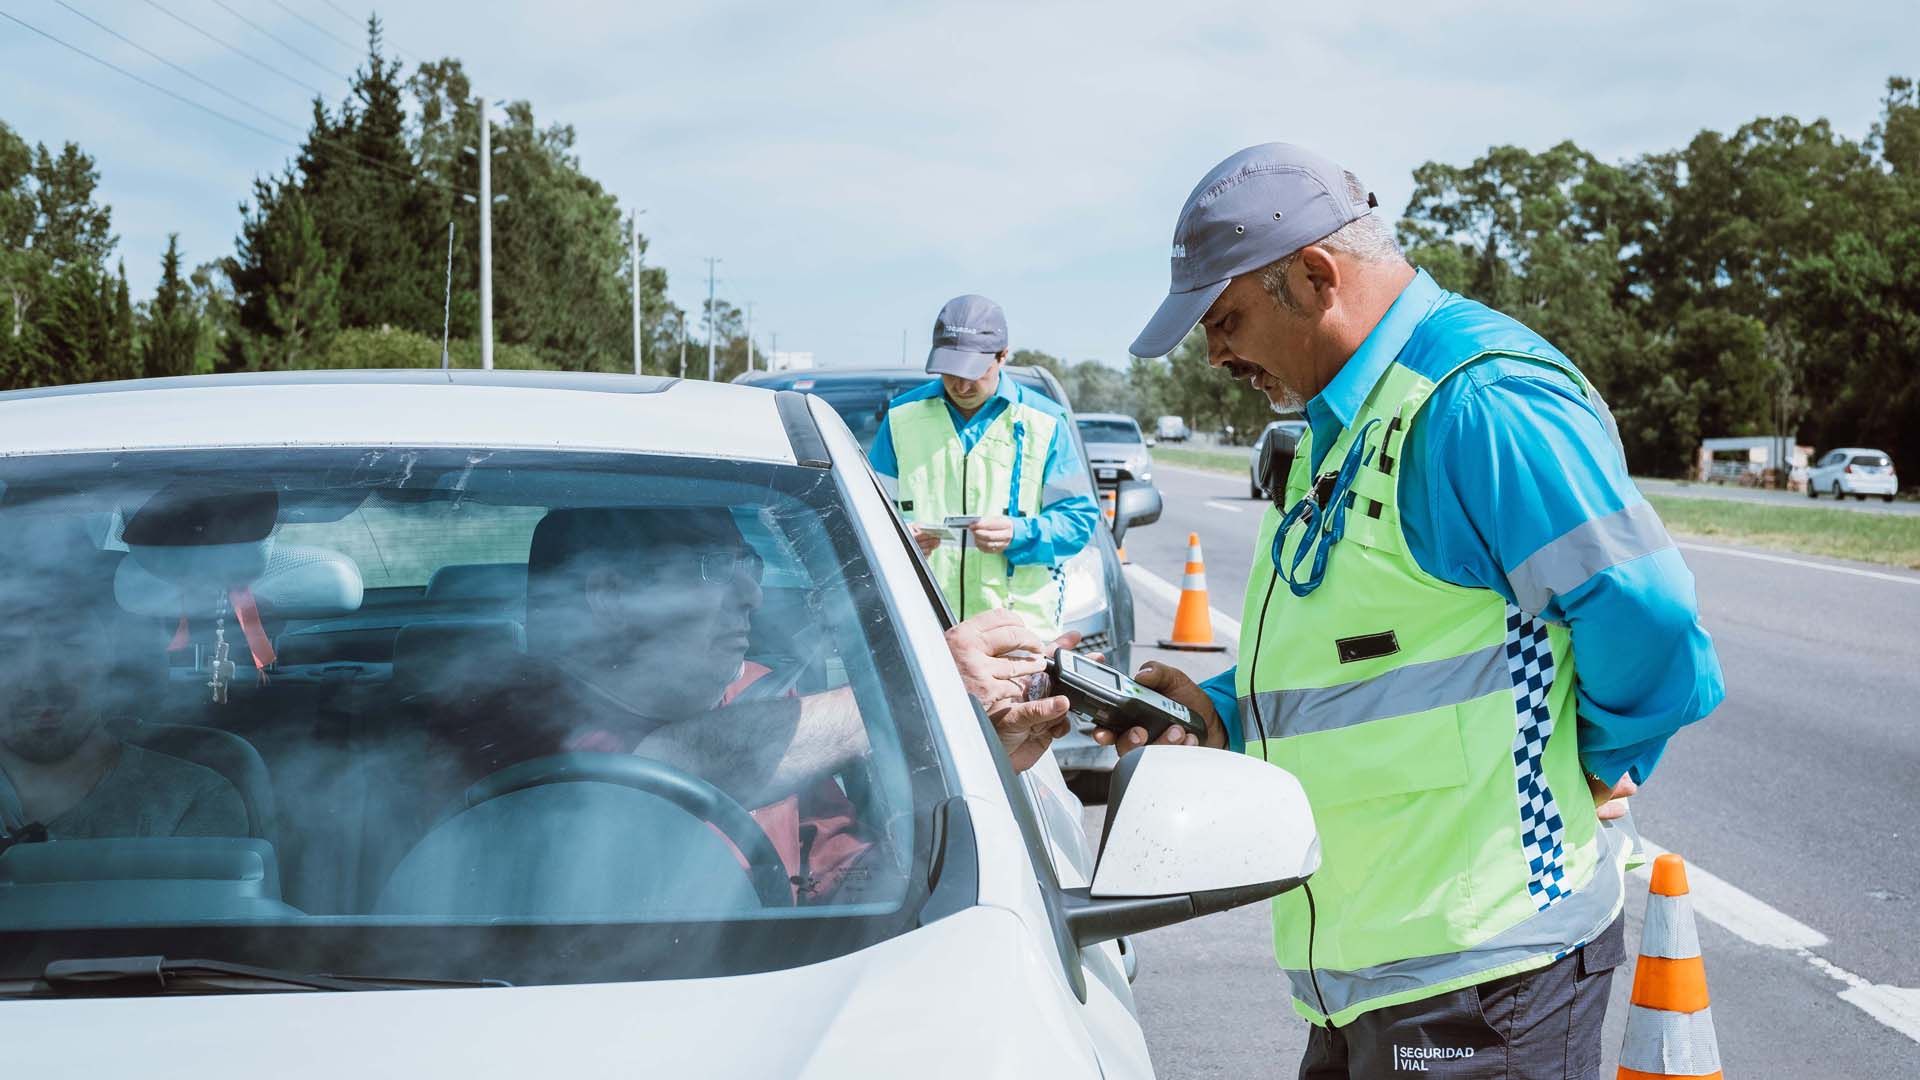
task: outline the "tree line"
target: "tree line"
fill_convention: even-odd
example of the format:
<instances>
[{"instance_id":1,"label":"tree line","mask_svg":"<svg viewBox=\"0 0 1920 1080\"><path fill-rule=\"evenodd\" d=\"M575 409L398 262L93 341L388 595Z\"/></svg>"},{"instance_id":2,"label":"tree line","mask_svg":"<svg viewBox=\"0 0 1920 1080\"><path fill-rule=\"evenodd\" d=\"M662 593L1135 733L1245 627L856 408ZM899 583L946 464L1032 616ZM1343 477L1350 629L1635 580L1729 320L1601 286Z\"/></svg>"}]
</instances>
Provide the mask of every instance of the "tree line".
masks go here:
<instances>
[{"instance_id":1,"label":"tree line","mask_svg":"<svg viewBox=\"0 0 1920 1080\"><path fill-rule=\"evenodd\" d=\"M1728 134L1704 130L1683 147L1610 164L1568 141L1539 152L1499 145L1467 164L1427 163L1414 170L1414 191L1398 229L1402 246L1441 284L1523 320L1563 350L1594 381L1617 417L1629 463L1640 474L1681 475L1690 470L1701 437L1790 433L1819 449L1855 444L1887 450L1909 472L1920 473L1920 82L1890 78L1877 121L1859 142L1834 131L1827 122L1761 117ZM1126 372L1090 360L1070 365L1036 352L1020 354L1061 374L1077 409L1131 413L1145 423L1160 414L1182 414L1196 430L1233 431L1245 442L1273 417L1263 396L1206 368L1204 340L1195 333L1165 360L1135 360Z\"/></svg>"},{"instance_id":2,"label":"tree line","mask_svg":"<svg viewBox=\"0 0 1920 1080\"><path fill-rule=\"evenodd\" d=\"M367 58L336 106L316 99L302 148L280 173L258 179L243 202L233 253L191 266L171 236L153 297L133 303L92 158L71 142L57 152L28 144L0 119L0 294L9 302L0 333L0 388L159 375L313 368L438 366L444 324L457 366L478 365L478 108L458 59L421 63L410 74L383 51L380 23L369 19ZM493 124L493 190L502 195L492 214L496 363L500 367L632 371L630 215L580 167L571 126L538 122L530 102L514 101ZM682 330L703 347L711 317L722 379L745 369L747 349L740 310L723 300L691 316L665 299L666 272L646 265L643 235L640 287L648 371L677 372ZM454 227L448 290L449 222Z\"/></svg>"}]
</instances>

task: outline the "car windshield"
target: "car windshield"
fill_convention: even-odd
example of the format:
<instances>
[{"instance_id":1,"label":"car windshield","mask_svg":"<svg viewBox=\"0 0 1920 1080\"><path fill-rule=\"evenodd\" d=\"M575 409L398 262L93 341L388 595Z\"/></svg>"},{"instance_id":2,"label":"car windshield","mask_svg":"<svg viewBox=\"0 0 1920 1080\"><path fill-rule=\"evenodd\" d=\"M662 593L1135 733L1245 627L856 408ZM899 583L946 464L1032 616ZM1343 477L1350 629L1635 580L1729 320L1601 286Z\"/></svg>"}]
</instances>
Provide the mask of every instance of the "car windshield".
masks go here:
<instances>
[{"instance_id":1,"label":"car windshield","mask_svg":"<svg viewBox=\"0 0 1920 1080\"><path fill-rule=\"evenodd\" d=\"M0 605L0 978L29 976L53 958L142 955L191 956L305 971L541 983L726 975L821 961L910 929L927 885L927 814L947 793L934 735L868 550L831 473L803 467L635 455L327 448L94 454L0 459Z\"/></svg>"},{"instance_id":2,"label":"car windshield","mask_svg":"<svg viewBox=\"0 0 1920 1080\"><path fill-rule=\"evenodd\" d=\"M1079 430L1086 441L1094 443L1129 443L1138 444L1143 442L1142 436L1136 424L1130 421L1114 419L1091 419L1082 417L1077 419Z\"/></svg>"}]
</instances>

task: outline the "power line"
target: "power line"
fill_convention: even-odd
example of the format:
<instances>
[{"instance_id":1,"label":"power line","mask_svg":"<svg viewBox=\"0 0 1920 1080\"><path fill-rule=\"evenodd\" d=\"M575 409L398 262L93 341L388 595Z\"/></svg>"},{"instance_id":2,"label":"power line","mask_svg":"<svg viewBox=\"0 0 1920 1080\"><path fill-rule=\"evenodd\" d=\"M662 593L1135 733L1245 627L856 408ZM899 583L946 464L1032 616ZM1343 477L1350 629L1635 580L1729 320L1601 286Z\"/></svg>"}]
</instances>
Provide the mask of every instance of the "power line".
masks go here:
<instances>
[{"instance_id":1,"label":"power line","mask_svg":"<svg viewBox=\"0 0 1920 1080\"><path fill-rule=\"evenodd\" d=\"M329 38L349 50L357 54L360 46L356 44L346 41L319 24L308 18L279 0L270 0L274 5L294 18L304 23L322 35Z\"/></svg>"},{"instance_id":2,"label":"power line","mask_svg":"<svg viewBox=\"0 0 1920 1080\"><path fill-rule=\"evenodd\" d=\"M62 0L53 0L60 6L124 43L197 83L281 125L296 131L302 130L300 127L268 112L256 104L240 97L204 79L178 64L144 47Z\"/></svg>"},{"instance_id":3,"label":"power line","mask_svg":"<svg viewBox=\"0 0 1920 1080\"><path fill-rule=\"evenodd\" d=\"M316 68L336 78L347 81L351 78L336 71L238 12L223 0L211 0L214 4L259 33L278 43L289 52L305 60Z\"/></svg>"},{"instance_id":4,"label":"power line","mask_svg":"<svg viewBox=\"0 0 1920 1080\"><path fill-rule=\"evenodd\" d=\"M148 4L178 22L226 49L248 60L265 70L320 97L325 97L327 92L287 73L280 68L216 36L159 4L154 0L145 0Z\"/></svg>"},{"instance_id":5,"label":"power line","mask_svg":"<svg viewBox=\"0 0 1920 1080\"><path fill-rule=\"evenodd\" d=\"M300 150L311 148L348 155L368 164L425 184L458 194L472 194L468 190L422 176L388 162L362 154L350 147L330 145L318 137L310 138L306 146L205 105L78 47L7 12L0 10L0 16L64 48L185 105L263 138Z\"/></svg>"}]
</instances>

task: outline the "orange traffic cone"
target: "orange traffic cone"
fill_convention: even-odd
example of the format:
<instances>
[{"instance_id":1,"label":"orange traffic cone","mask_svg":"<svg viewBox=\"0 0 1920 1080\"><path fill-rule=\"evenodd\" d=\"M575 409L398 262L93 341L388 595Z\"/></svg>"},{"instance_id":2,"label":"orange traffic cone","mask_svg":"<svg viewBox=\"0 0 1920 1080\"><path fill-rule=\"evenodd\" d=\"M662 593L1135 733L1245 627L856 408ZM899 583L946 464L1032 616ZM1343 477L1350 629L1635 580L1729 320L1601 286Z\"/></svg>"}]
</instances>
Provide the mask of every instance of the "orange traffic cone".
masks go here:
<instances>
[{"instance_id":1,"label":"orange traffic cone","mask_svg":"<svg viewBox=\"0 0 1920 1080\"><path fill-rule=\"evenodd\" d=\"M1111 531L1116 519L1117 509L1117 493L1115 489L1102 489L1100 493L1103 514ZM1131 560L1123 544L1117 546L1117 554L1122 564L1129 564Z\"/></svg>"},{"instance_id":2,"label":"orange traffic cone","mask_svg":"<svg viewBox=\"0 0 1920 1080\"><path fill-rule=\"evenodd\" d=\"M1188 554L1171 639L1162 639L1158 644L1163 648L1188 651L1225 651L1226 645L1214 643L1202 552L1198 533L1189 533Z\"/></svg>"},{"instance_id":3,"label":"orange traffic cone","mask_svg":"<svg viewBox=\"0 0 1920 1080\"><path fill-rule=\"evenodd\" d=\"M1640 956L1637 961L1617 1080L1665 1080L1672 1077L1722 1078L1722 1071L1710 1010L1707 982L1682 858L1668 852L1654 860Z\"/></svg>"}]
</instances>

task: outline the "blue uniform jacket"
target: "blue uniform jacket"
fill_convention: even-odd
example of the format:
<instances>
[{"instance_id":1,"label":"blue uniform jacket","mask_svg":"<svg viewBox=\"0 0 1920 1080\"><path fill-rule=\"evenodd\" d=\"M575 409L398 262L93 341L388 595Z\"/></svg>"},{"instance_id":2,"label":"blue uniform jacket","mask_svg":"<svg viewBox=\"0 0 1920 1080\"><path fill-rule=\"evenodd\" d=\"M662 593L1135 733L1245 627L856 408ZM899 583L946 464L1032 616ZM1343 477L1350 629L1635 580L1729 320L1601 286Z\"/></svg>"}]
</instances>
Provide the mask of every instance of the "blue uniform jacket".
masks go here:
<instances>
[{"instance_id":1,"label":"blue uniform jacket","mask_svg":"<svg viewBox=\"0 0 1920 1080\"><path fill-rule=\"evenodd\" d=\"M1603 419L1577 385L1557 368L1527 360L1495 357L1476 362L1440 384L1415 424L1401 482L1402 521L1413 557L1430 575L1457 585L1492 589L1514 603L1517 589L1535 588L1523 563L1542 552L1534 567L1553 557L1555 542L1573 536L1560 550L1595 548L1579 541L1650 514ZM1578 674L1578 725L1583 768L1612 784L1625 774L1642 783L1650 776L1673 732L1711 712L1724 697L1723 679L1710 637L1699 624L1694 579L1677 549L1668 545L1650 553L1578 567L1585 579L1559 580L1540 617L1569 626ZM1444 304L1460 301L1421 270L1330 384L1306 406L1317 457L1353 419L1374 384L1425 318ZM1202 684L1224 722L1231 747L1243 747L1232 668Z\"/></svg>"}]
</instances>

